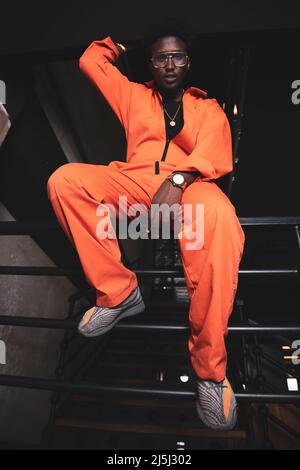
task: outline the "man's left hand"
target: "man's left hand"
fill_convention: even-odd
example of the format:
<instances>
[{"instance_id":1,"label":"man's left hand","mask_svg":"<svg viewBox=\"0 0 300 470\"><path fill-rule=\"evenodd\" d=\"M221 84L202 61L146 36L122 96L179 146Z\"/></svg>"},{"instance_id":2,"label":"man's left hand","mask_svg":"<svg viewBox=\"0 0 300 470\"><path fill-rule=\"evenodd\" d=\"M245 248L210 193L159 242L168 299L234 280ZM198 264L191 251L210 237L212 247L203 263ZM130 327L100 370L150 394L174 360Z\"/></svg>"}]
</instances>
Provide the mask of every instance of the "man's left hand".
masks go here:
<instances>
[{"instance_id":1,"label":"man's left hand","mask_svg":"<svg viewBox=\"0 0 300 470\"><path fill-rule=\"evenodd\" d=\"M167 179L166 179L155 194L152 200L151 204L156 206L151 208L148 215L148 227L151 231L151 221L158 221L159 225L159 233L161 236L162 223L162 219L170 224L171 231L174 232L174 225L175 217L177 221L181 214L181 203L183 191L181 188L172 185L172 183ZM196 172L180 172L185 178L187 185L188 186L194 182L200 175L200 173L195 171ZM171 212L169 208L175 204L177 204L176 210ZM164 205L159 212L159 218L157 217L157 213L161 204L165 204ZM167 217L168 213L171 216Z\"/></svg>"},{"instance_id":2,"label":"man's left hand","mask_svg":"<svg viewBox=\"0 0 300 470\"><path fill-rule=\"evenodd\" d=\"M168 179L166 179L155 194L151 202L152 206L152 210L149 211L149 221L148 226L151 231L151 220L159 222L159 234L161 234L162 228L162 221L170 223L170 226L172 233L174 229L174 219L179 217L180 211L181 210L180 205L182 197L183 191L182 189L174 186L172 184ZM175 204L177 204L175 212L170 212L170 207ZM162 207L158 207L163 204L165 205ZM171 216L168 219L168 214ZM158 211L159 213L159 218L158 215Z\"/></svg>"}]
</instances>

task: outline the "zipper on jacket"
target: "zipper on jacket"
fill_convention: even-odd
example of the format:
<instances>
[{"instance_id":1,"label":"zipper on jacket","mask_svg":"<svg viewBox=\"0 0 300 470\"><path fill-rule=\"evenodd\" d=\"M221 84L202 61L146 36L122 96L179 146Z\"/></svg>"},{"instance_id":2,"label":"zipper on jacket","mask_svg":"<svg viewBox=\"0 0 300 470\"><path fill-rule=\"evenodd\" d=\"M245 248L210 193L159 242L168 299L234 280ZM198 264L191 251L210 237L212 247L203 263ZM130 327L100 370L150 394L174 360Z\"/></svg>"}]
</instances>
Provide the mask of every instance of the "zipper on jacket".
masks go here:
<instances>
[{"instance_id":1,"label":"zipper on jacket","mask_svg":"<svg viewBox=\"0 0 300 470\"><path fill-rule=\"evenodd\" d=\"M171 139L167 139L165 147L162 158L161 157L161 161L165 161L167 154Z\"/></svg>"},{"instance_id":2,"label":"zipper on jacket","mask_svg":"<svg viewBox=\"0 0 300 470\"><path fill-rule=\"evenodd\" d=\"M168 150L171 140L172 139L167 139L163 154L161 160L161 161L165 161L167 154ZM159 175L160 173L160 163L161 162L157 161L155 163L155 174Z\"/></svg>"}]
</instances>

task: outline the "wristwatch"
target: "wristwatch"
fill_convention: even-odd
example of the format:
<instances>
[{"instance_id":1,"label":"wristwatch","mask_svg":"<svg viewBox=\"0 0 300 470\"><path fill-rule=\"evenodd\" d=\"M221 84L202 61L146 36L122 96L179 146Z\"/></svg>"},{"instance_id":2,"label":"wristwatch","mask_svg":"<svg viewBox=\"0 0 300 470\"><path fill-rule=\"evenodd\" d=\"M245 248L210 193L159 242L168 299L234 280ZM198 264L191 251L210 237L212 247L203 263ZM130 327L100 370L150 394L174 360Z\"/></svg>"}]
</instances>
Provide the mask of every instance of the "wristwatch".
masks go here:
<instances>
[{"instance_id":1,"label":"wristwatch","mask_svg":"<svg viewBox=\"0 0 300 470\"><path fill-rule=\"evenodd\" d=\"M178 187L184 191L188 185L183 175L179 173L174 173L169 176L168 179L172 184L173 186Z\"/></svg>"}]
</instances>

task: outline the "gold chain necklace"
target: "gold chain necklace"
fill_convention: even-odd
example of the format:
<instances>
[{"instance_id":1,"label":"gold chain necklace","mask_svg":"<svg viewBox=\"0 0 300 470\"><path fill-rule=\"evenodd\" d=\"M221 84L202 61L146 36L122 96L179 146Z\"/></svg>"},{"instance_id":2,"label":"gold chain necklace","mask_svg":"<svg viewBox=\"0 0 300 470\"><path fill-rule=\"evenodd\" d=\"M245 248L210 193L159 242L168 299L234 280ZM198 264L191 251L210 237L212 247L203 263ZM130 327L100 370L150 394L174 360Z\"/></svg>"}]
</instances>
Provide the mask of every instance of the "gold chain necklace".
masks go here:
<instances>
[{"instance_id":1,"label":"gold chain necklace","mask_svg":"<svg viewBox=\"0 0 300 470\"><path fill-rule=\"evenodd\" d=\"M170 120L170 126L174 127L176 126L176 122L175 120L177 116L182 105L182 102L181 102L178 109L177 110L173 118L170 116L164 106L164 110Z\"/></svg>"},{"instance_id":2,"label":"gold chain necklace","mask_svg":"<svg viewBox=\"0 0 300 470\"><path fill-rule=\"evenodd\" d=\"M176 122L175 120L179 112L182 105L182 100L184 93L185 90L183 90L183 91L180 104L173 118L169 115L165 107L163 105L163 108L166 114L170 120L170 126L174 127L176 126Z\"/></svg>"}]
</instances>

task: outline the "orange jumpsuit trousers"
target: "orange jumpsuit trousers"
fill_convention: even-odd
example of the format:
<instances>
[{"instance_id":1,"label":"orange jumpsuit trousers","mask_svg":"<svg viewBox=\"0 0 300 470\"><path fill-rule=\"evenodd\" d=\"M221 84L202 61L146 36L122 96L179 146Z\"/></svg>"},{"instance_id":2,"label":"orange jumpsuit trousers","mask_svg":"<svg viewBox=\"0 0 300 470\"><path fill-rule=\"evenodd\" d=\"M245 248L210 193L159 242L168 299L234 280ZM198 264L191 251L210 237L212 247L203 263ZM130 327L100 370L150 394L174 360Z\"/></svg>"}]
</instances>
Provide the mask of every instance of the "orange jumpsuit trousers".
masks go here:
<instances>
[{"instance_id":1,"label":"orange jumpsuit trousers","mask_svg":"<svg viewBox=\"0 0 300 470\"><path fill-rule=\"evenodd\" d=\"M166 161L160 163L159 173L153 171L157 166L157 148L161 149L165 136L164 119L159 107L159 97L150 86L140 112L151 113L141 132L129 126L127 92L132 83L127 81L112 63L118 53L112 40L108 38L92 44L85 54L84 68L86 73L98 87L118 116L125 129L128 142L127 162L111 162L108 166L79 163L69 163L58 168L49 178L47 190L56 215L62 227L78 254L87 280L96 289L96 304L109 307L116 306L126 299L138 284L136 275L123 265L117 239L100 239L97 235L97 225L101 219L98 210L101 205L110 204L118 210L119 196L127 196L128 207L134 204L143 204L150 210L153 196L168 175L174 171L199 171L202 176L196 179L183 193L181 205L190 204L194 218L196 204L204 204L204 245L199 249L186 249L186 243L192 243L183 236L179 240L185 278L190 300L189 318L191 329L189 348L193 368L199 377L207 380L222 381L226 375L227 355L224 339L228 332L228 320L232 311L238 280L238 271L244 245L244 235L233 205L213 180L231 170L232 159L229 127L224 113L214 100L205 100L204 92L194 88L187 91L184 96L185 120L189 125L175 138ZM130 90L131 98L135 94L140 99L146 88L138 83L136 88ZM138 115L140 109L134 108L131 114Z\"/></svg>"}]
</instances>

